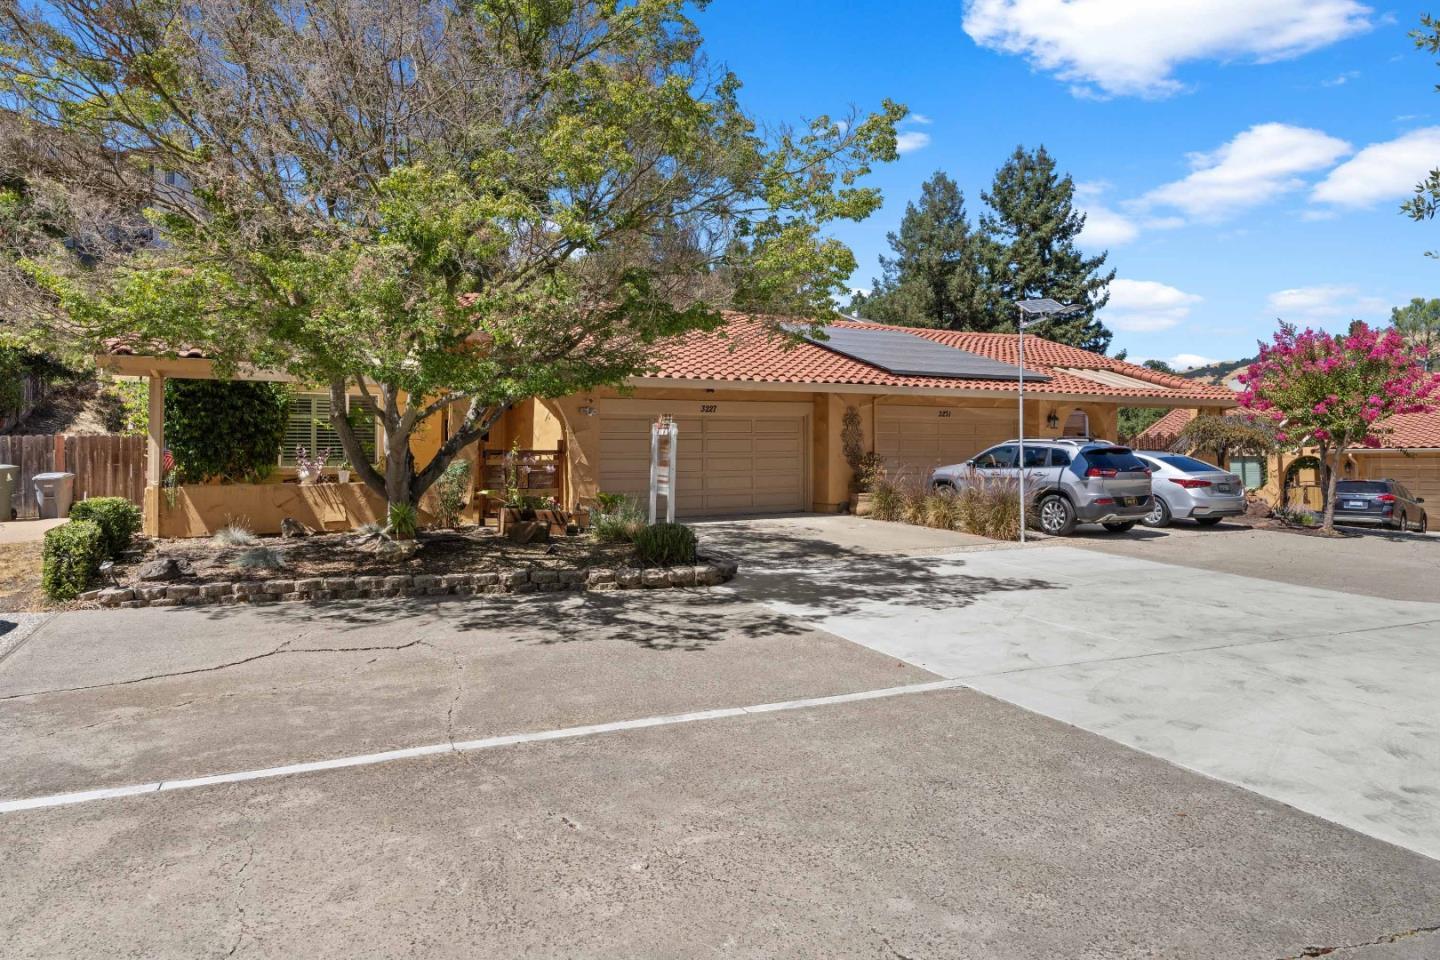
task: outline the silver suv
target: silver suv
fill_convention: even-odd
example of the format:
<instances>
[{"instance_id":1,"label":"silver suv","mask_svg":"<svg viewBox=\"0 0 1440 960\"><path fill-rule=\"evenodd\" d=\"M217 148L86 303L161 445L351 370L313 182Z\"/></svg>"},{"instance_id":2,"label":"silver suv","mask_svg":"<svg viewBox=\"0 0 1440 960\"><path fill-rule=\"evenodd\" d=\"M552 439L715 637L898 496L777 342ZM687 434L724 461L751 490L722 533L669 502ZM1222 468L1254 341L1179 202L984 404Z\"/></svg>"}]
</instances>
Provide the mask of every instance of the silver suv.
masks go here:
<instances>
[{"instance_id":1,"label":"silver suv","mask_svg":"<svg viewBox=\"0 0 1440 960\"><path fill-rule=\"evenodd\" d=\"M1128 531L1152 511L1150 470L1129 448L1088 438L1026 439L1023 444L1027 499L1033 503L1039 529L1056 537L1070 534L1078 522L1095 522L1114 532ZM935 490L958 489L978 478L1018 478L1020 440L1012 440L989 448L965 463L937 468L931 475L930 484Z\"/></svg>"}]
</instances>

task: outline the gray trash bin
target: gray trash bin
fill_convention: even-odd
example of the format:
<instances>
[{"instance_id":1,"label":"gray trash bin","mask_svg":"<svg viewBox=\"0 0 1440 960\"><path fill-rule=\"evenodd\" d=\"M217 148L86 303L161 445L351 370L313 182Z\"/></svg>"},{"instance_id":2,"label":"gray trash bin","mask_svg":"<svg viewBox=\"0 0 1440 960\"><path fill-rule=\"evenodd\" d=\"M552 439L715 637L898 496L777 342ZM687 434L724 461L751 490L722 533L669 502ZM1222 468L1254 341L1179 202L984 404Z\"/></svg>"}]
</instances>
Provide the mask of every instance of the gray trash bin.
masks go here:
<instances>
[{"instance_id":1,"label":"gray trash bin","mask_svg":"<svg viewBox=\"0 0 1440 960\"><path fill-rule=\"evenodd\" d=\"M62 518L68 516L73 494L74 473L65 472L48 472L35 475L33 479L36 501L41 519Z\"/></svg>"},{"instance_id":2,"label":"gray trash bin","mask_svg":"<svg viewBox=\"0 0 1440 960\"><path fill-rule=\"evenodd\" d=\"M0 520L10 520L18 516L18 505L15 500L19 483L20 468L16 465L0 464Z\"/></svg>"}]
</instances>

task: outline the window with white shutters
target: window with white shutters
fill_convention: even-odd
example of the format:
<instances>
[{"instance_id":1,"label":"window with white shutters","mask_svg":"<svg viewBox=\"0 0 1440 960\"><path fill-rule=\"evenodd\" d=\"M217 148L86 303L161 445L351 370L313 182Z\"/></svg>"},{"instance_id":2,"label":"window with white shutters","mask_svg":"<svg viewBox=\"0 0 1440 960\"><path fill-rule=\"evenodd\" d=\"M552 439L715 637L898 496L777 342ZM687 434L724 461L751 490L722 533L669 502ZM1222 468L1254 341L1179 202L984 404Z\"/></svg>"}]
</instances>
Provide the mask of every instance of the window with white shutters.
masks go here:
<instances>
[{"instance_id":1,"label":"window with white shutters","mask_svg":"<svg viewBox=\"0 0 1440 960\"><path fill-rule=\"evenodd\" d=\"M293 395L280 458L281 466L293 467L296 463L297 448L303 446L311 458L324 451L329 451L328 465L334 467L346 459L338 435L330 423L331 403L328 393L298 393ZM348 398L347 416L369 460L374 462L377 438L377 427L374 418L367 413L355 398Z\"/></svg>"}]
</instances>

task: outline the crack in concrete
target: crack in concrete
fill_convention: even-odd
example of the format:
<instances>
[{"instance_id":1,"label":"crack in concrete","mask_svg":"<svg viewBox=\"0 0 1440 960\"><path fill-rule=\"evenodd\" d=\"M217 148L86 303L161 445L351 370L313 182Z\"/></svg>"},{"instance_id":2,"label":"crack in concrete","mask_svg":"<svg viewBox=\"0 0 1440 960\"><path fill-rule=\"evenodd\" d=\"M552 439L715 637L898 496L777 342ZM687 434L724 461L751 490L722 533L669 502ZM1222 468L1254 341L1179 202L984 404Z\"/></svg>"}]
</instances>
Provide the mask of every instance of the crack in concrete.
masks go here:
<instances>
[{"instance_id":1,"label":"crack in concrete","mask_svg":"<svg viewBox=\"0 0 1440 960\"><path fill-rule=\"evenodd\" d=\"M30 692L0 696L0 702L56 694L87 691L132 685L149 681L216 672L248 664L275 656L301 654L340 653L355 653L379 651L395 652L418 646L430 646L426 640L415 640L397 645L383 645L356 647L317 647L295 648L289 646L296 641L291 639L268 651L221 664L106 683Z\"/></svg>"},{"instance_id":2,"label":"crack in concrete","mask_svg":"<svg viewBox=\"0 0 1440 960\"><path fill-rule=\"evenodd\" d=\"M1276 960L1306 960L1319 957L1334 956L1347 952L1362 950L1366 948L1396 943L1413 937L1440 932L1440 925L1420 927L1384 935L1368 941L1332 946L1312 946L1304 948L1300 953L1286 956Z\"/></svg>"},{"instance_id":3,"label":"crack in concrete","mask_svg":"<svg viewBox=\"0 0 1440 960\"><path fill-rule=\"evenodd\" d=\"M232 957L240 947L247 933L246 914L243 898L250 879L247 872L254 858L255 850L253 839L247 839L247 853L244 861L239 868L232 876L232 881L238 881L236 892L236 917L239 928L234 942L226 954L227 958Z\"/></svg>"}]
</instances>

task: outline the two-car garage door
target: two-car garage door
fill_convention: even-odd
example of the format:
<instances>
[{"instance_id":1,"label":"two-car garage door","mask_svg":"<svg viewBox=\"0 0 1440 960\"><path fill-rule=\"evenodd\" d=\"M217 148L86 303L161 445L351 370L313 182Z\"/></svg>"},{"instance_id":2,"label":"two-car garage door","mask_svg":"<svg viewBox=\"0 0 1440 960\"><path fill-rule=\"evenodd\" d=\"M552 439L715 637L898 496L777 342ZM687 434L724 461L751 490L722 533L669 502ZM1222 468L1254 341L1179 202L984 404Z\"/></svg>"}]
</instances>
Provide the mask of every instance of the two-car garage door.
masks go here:
<instances>
[{"instance_id":1,"label":"two-car garage door","mask_svg":"<svg viewBox=\"0 0 1440 960\"><path fill-rule=\"evenodd\" d=\"M808 510L809 403L659 401L619 399L600 402L599 480L602 491L627 494L643 500L648 497L651 424L662 414L674 417L678 425L678 465L676 510L677 516L744 515Z\"/></svg>"}]
</instances>

